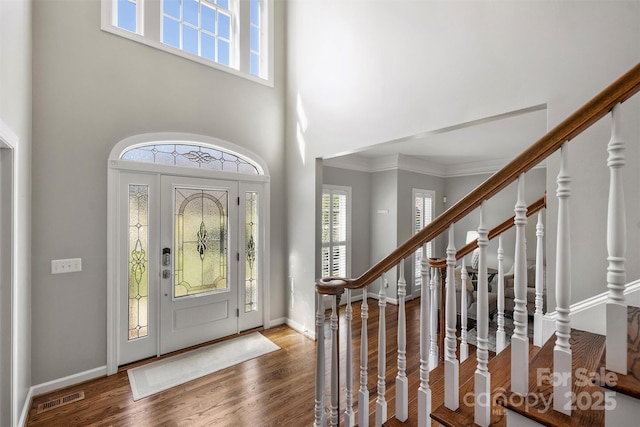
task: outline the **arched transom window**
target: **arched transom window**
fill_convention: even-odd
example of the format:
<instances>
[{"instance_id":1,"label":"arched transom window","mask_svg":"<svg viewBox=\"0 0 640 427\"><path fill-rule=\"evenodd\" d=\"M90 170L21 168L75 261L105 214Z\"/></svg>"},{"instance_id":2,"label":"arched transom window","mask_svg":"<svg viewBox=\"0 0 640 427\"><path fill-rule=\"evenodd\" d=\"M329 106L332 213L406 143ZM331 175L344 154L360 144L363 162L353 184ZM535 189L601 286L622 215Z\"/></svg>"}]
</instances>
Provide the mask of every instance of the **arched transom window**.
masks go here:
<instances>
[{"instance_id":1,"label":"arched transom window","mask_svg":"<svg viewBox=\"0 0 640 427\"><path fill-rule=\"evenodd\" d=\"M261 167L250 160L239 155L219 149L201 145L185 143L157 143L129 148L122 153L120 159L149 163L196 168L255 175L263 175L264 173Z\"/></svg>"}]
</instances>

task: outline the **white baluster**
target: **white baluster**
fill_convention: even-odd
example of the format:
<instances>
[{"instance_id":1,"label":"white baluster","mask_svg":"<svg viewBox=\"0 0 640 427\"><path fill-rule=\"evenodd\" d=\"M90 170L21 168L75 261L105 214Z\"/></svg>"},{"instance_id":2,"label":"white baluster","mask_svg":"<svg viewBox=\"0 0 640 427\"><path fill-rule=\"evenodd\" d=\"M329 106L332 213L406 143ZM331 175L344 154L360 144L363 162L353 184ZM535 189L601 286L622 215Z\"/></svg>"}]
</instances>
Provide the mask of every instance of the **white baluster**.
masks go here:
<instances>
[{"instance_id":1,"label":"white baluster","mask_svg":"<svg viewBox=\"0 0 640 427\"><path fill-rule=\"evenodd\" d=\"M378 370L377 393L375 417L375 426L380 427L387 419L387 403L385 398L386 386L385 380L386 372L386 319L385 315L386 303L386 289L388 284L384 274L383 275L380 286L379 299L379 319L378 342Z\"/></svg>"},{"instance_id":2,"label":"white baluster","mask_svg":"<svg viewBox=\"0 0 640 427\"><path fill-rule=\"evenodd\" d=\"M339 393L340 389L339 382L339 345L338 322L338 296L332 296L332 312L330 318L332 352L331 357L331 393L330 416L330 426L338 426L339 422Z\"/></svg>"},{"instance_id":3,"label":"white baluster","mask_svg":"<svg viewBox=\"0 0 640 427\"><path fill-rule=\"evenodd\" d=\"M438 269L433 268L431 269L430 292L431 296L430 301L431 301L430 314L431 318L430 325L430 369L434 369L439 363L438 332L437 334L438 320L438 307L440 307L440 302L438 296L438 291L440 278Z\"/></svg>"},{"instance_id":4,"label":"white baluster","mask_svg":"<svg viewBox=\"0 0 640 427\"><path fill-rule=\"evenodd\" d=\"M606 369L627 375L627 306L625 301L624 292L626 281L626 221L622 169L625 164L625 144L620 135L620 103L614 107L612 114L612 135L608 147L609 156L607 162L610 172L610 183L608 209L607 234L608 262L607 275L608 299L606 309Z\"/></svg>"},{"instance_id":5,"label":"white baluster","mask_svg":"<svg viewBox=\"0 0 640 427\"><path fill-rule=\"evenodd\" d=\"M506 346L506 336L504 328L504 307L505 303L504 286L504 251L502 243L502 234L500 234L498 240L498 249L497 253L498 269L497 298L497 320L496 343L496 353L500 353Z\"/></svg>"},{"instance_id":6,"label":"white baluster","mask_svg":"<svg viewBox=\"0 0 640 427\"><path fill-rule=\"evenodd\" d=\"M534 345L540 347L544 344L542 331L544 314L543 311L544 300L543 302L544 282L544 259L543 246L544 226L542 220L542 214L541 210L538 214L538 220L536 226L536 264L535 287L535 301L534 324Z\"/></svg>"},{"instance_id":7,"label":"white baluster","mask_svg":"<svg viewBox=\"0 0 640 427\"><path fill-rule=\"evenodd\" d=\"M345 314L346 328L346 387L346 406L344 414L344 421L345 427L353 427L355 422L355 415L353 411L353 376L352 369L353 365L352 346L352 317L351 290L346 288L346 310Z\"/></svg>"},{"instance_id":8,"label":"white baluster","mask_svg":"<svg viewBox=\"0 0 640 427\"><path fill-rule=\"evenodd\" d=\"M491 410L491 393L490 388L491 380L491 376L488 370L488 325L489 321L488 304L488 282L486 258L486 254L488 243L488 230L485 225L484 220L485 212L485 202L482 202L480 209L480 220L478 228L478 242L479 254L478 263L477 308L477 368L475 372L474 379L475 404L474 419L475 423L483 427L488 426L490 422Z\"/></svg>"},{"instance_id":9,"label":"white baluster","mask_svg":"<svg viewBox=\"0 0 640 427\"><path fill-rule=\"evenodd\" d=\"M461 329L460 358L461 363L468 358L468 335L467 330L468 320L467 303L468 305L467 296L468 275L464 258L462 258L461 269L461 288L460 292Z\"/></svg>"},{"instance_id":10,"label":"white baluster","mask_svg":"<svg viewBox=\"0 0 640 427\"><path fill-rule=\"evenodd\" d=\"M570 239L569 198L571 193L570 186L570 177L568 173L568 143L565 142L561 149L561 167L557 178L558 218L556 265L556 310L558 314L556 320L556 340L554 348L554 378L560 378L562 381L554 381L553 409L571 416L571 406L572 372L571 365L572 353L569 340L571 331L569 315L570 311L569 307L571 291L571 262Z\"/></svg>"},{"instance_id":11,"label":"white baluster","mask_svg":"<svg viewBox=\"0 0 640 427\"><path fill-rule=\"evenodd\" d=\"M362 292L363 298L361 306L361 317L362 321L361 330L360 367L360 386L358 394L358 427L369 427L369 402L368 379L368 333L367 329L368 315L367 288L365 287Z\"/></svg>"},{"instance_id":12,"label":"white baluster","mask_svg":"<svg viewBox=\"0 0 640 427\"><path fill-rule=\"evenodd\" d=\"M431 399L431 391L429 385L429 343L430 332L429 327L430 306L431 299L429 295L430 291L429 284L429 270L428 261L426 253L426 245L424 245L422 250L421 267L421 292L420 315L420 385L418 391L418 426L425 426L430 425Z\"/></svg>"},{"instance_id":13,"label":"white baluster","mask_svg":"<svg viewBox=\"0 0 640 427\"><path fill-rule=\"evenodd\" d=\"M325 318L323 296L316 292L316 303L317 307L316 316L316 336L317 340L316 347L316 367L315 390L315 414L314 427L326 427L326 414L324 409L325 379L325 353L324 324Z\"/></svg>"},{"instance_id":14,"label":"white baluster","mask_svg":"<svg viewBox=\"0 0 640 427\"><path fill-rule=\"evenodd\" d=\"M406 421L408 417L408 379L406 375L406 318L405 311L406 283L404 271L404 258L400 263L400 274L398 282L398 335L397 337L398 351L397 361L398 371L396 379L396 408L395 417L400 421Z\"/></svg>"},{"instance_id":15,"label":"white baluster","mask_svg":"<svg viewBox=\"0 0 640 427\"><path fill-rule=\"evenodd\" d=\"M446 293L445 316L446 316L445 325L446 334L445 339L445 406L452 410L456 410L459 406L459 363L456 356L456 317L455 284L455 276L456 252L454 242L454 226L452 223L449 228L449 243L446 251L447 255L447 272L445 289Z\"/></svg>"},{"instance_id":16,"label":"white baluster","mask_svg":"<svg viewBox=\"0 0 640 427\"><path fill-rule=\"evenodd\" d=\"M515 217L514 221L516 230L514 265L514 308L513 312L514 326L514 332L511 339L511 390L522 396L527 395L529 390L529 342L527 329L528 315L526 306L527 300L527 272L525 227L527 222L527 206L524 199L524 173L518 179L517 201L515 207Z\"/></svg>"}]
</instances>

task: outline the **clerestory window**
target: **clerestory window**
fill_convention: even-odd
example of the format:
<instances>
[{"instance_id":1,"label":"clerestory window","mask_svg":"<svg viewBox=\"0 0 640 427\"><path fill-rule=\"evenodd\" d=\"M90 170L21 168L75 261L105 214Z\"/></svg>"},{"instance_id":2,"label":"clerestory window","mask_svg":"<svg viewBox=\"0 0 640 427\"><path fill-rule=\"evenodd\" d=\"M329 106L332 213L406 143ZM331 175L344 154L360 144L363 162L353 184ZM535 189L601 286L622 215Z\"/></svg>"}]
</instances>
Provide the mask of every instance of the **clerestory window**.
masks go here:
<instances>
[{"instance_id":1,"label":"clerestory window","mask_svg":"<svg viewBox=\"0 0 640 427\"><path fill-rule=\"evenodd\" d=\"M273 0L102 0L102 29L110 32L198 62L258 81L272 84L272 60L270 56L272 41L271 10L273 6Z\"/></svg>"}]
</instances>

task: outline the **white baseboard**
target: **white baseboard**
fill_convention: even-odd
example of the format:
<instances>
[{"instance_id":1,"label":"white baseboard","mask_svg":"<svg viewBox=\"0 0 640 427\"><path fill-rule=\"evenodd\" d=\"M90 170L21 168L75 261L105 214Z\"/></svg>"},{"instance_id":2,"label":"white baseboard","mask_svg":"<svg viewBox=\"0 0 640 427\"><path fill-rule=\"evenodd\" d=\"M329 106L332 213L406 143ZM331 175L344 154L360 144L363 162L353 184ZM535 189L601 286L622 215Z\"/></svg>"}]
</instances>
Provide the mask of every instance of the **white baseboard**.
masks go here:
<instances>
[{"instance_id":1,"label":"white baseboard","mask_svg":"<svg viewBox=\"0 0 640 427\"><path fill-rule=\"evenodd\" d=\"M602 293L573 304L570 307L570 318L572 326L595 333L604 334L602 321L603 315L599 310L604 310L608 297L608 290ZM640 279L630 283L625 286L625 295L628 305L637 305L640 298ZM545 341L555 333L555 324L558 313L554 311L546 314L543 319L543 340ZM593 320L593 325L586 324Z\"/></svg>"},{"instance_id":2,"label":"white baseboard","mask_svg":"<svg viewBox=\"0 0 640 427\"><path fill-rule=\"evenodd\" d=\"M107 375L107 369L106 365L101 367L96 368L44 383L32 386L30 388L28 392L18 425L25 426L30 409L33 397L48 393L57 390L100 377Z\"/></svg>"},{"instance_id":3,"label":"white baseboard","mask_svg":"<svg viewBox=\"0 0 640 427\"><path fill-rule=\"evenodd\" d=\"M316 336L315 329L311 330L303 325L289 318L286 318L284 323L293 329L311 339L315 341L316 340Z\"/></svg>"}]
</instances>

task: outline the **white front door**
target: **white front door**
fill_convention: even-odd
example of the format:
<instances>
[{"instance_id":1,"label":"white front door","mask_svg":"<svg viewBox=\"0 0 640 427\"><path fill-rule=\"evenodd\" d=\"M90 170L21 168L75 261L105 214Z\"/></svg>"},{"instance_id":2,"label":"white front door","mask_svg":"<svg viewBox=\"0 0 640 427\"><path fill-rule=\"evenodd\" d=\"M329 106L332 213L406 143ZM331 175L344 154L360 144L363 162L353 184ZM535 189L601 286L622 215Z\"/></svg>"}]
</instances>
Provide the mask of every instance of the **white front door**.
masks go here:
<instances>
[{"instance_id":1,"label":"white front door","mask_svg":"<svg viewBox=\"0 0 640 427\"><path fill-rule=\"evenodd\" d=\"M160 353L162 354L239 332L238 327L238 261L238 182L170 176L161 176L161 244L162 252L160 290Z\"/></svg>"},{"instance_id":2,"label":"white front door","mask_svg":"<svg viewBox=\"0 0 640 427\"><path fill-rule=\"evenodd\" d=\"M262 277L264 241L262 184L238 181L121 171L119 175L118 226L119 263L116 274L118 278L118 365L163 354L263 325Z\"/></svg>"}]
</instances>

